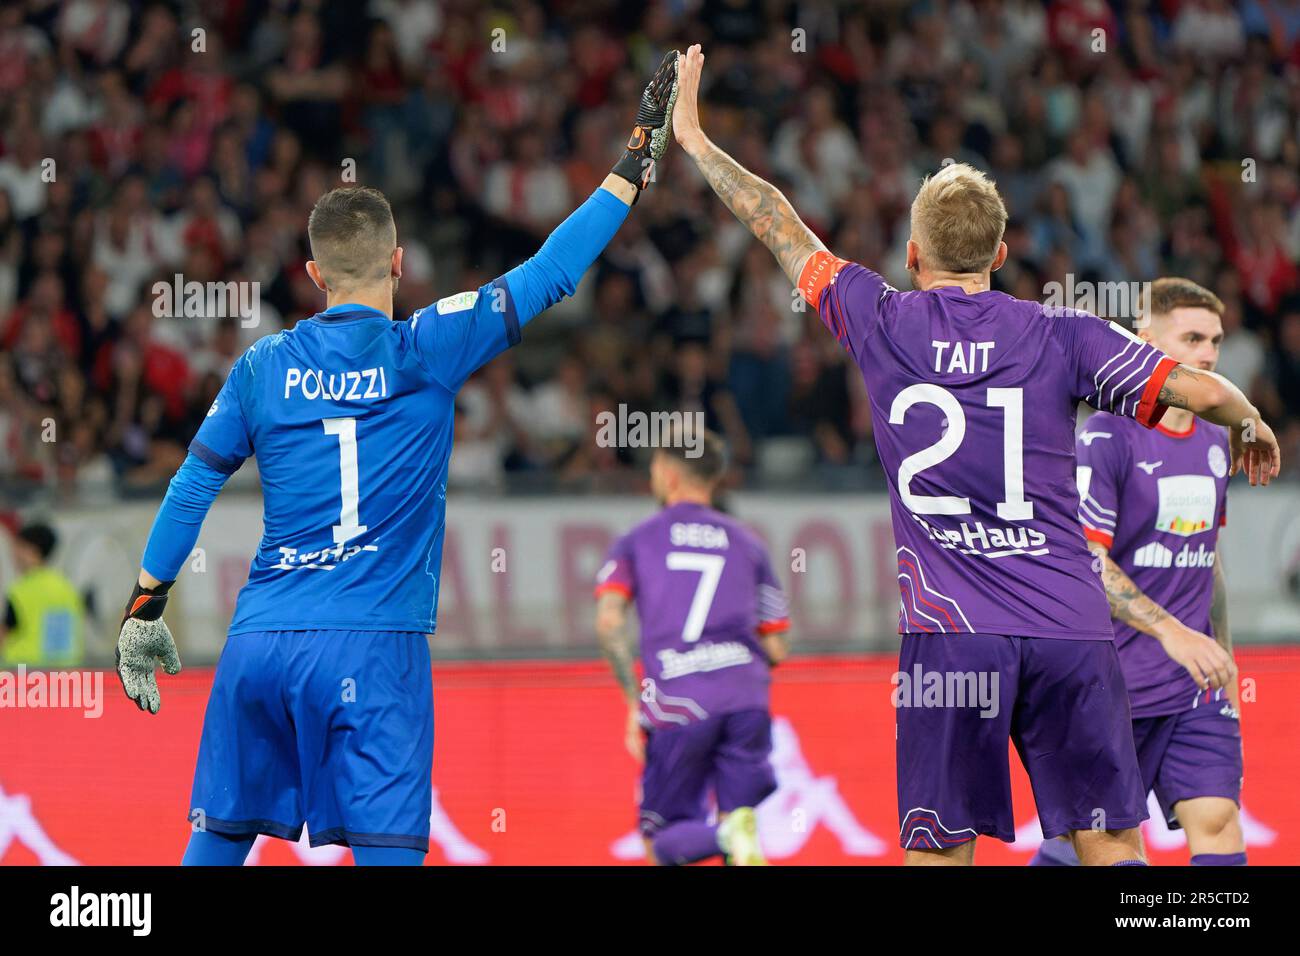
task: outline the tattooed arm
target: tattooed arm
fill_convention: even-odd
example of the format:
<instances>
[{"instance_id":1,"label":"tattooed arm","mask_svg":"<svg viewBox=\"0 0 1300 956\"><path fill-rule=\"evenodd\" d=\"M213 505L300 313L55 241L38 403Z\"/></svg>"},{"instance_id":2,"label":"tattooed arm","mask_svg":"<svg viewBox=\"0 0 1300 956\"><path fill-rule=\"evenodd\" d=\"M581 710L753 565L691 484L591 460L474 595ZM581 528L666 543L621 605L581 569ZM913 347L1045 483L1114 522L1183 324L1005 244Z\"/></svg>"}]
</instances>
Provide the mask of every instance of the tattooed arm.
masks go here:
<instances>
[{"instance_id":1,"label":"tattooed arm","mask_svg":"<svg viewBox=\"0 0 1300 956\"><path fill-rule=\"evenodd\" d=\"M1200 688L1235 687L1236 670L1231 655L1213 639L1186 626L1143 592L1109 556L1108 548L1099 542L1089 541L1088 547L1101 563L1101 577L1109 604L1112 618L1158 640L1169 657L1185 668Z\"/></svg>"},{"instance_id":2,"label":"tattooed arm","mask_svg":"<svg viewBox=\"0 0 1300 956\"><path fill-rule=\"evenodd\" d=\"M673 113L674 137L693 160L715 192L739 220L769 248L792 283L798 284L800 272L810 256L827 248L801 220L789 202L779 190L748 171L708 139L700 127L697 100L704 57L698 44L690 47L679 61L679 93Z\"/></svg>"},{"instance_id":3,"label":"tattooed arm","mask_svg":"<svg viewBox=\"0 0 1300 956\"><path fill-rule=\"evenodd\" d=\"M616 592L605 592L597 598L596 631L602 652L608 661L623 692L628 708L624 731L624 744L631 755L638 760L644 760L644 738L640 725L640 708L637 679L635 674L633 642L627 628L628 597Z\"/></svg>"},{"instance_id":4,"label":"tattooed arm","mask_svg":"<svg viewBox=\"0 0 1300 956\"><path fill-rule=\"evenodd\" d=\"M1233 646L1227 611L1226 579L1222 567L1222 552L1217 547L1213 569L1213 595L1210 613L1211 625L1214 639L1231 659L1233 653ZM1240 712L1239 699L1239 686L1235 677L1229 688L1229 694L1235 708Z\"/></svg>"},{"instance_id":5,"label":"tattooed arm","mask_svg":"<svg viewBox=\"0 0 1300 956\"><path fill-rule=\"evenodd\" d=\"M1225 378L1210 371L1194 369L1180 363L1171 370L1161 388L1157 400L1159 404L1190 410L1207 421L1230 428L1231 474L1245 469L1250 484L1267 484L1280 471L1280 449L1271 428L1263 421L1258 410L1237 387Z\"/></svg>"},{"instance_id":6,"label":"tattooed arm","mask_svg":"<svg viewBox=\"0 0 1300 956\"><path fill-rule=\"evenodd\" d=\"M597 601L596 620L596 632L601 651L609 662L615 677L629 704L635 706L638 702L638 686L635 673L632 640L628 633L627 620L628 599L620 593L608 592L600 595Z\"/></svg>"}]
</instances>

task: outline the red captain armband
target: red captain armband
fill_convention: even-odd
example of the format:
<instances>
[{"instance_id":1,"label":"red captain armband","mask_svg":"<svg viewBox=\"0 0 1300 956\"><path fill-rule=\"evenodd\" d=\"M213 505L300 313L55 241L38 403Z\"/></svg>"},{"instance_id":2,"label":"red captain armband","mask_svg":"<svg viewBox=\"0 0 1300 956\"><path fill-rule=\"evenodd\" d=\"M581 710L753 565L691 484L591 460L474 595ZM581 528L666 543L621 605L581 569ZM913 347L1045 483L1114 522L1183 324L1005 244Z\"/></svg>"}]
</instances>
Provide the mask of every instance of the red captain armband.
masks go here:
<instances>
[{"instance_id":1,"label":"red captain armband","mask_svg":"<svg viewBox=\"0 0 1300 956\"><path fill-rule=\"evenodd\" d=\"M1158 396L1169 374L1179 363L1166 356L1159 361L1144 389L1134 416L1136 421L1148 428L1152 428L1160 422L1168 406L1157 402Z\"/></svg>"},{"instance_id":2,"label":"red captain armband","mask_svg":"<svg viewBox=\"0 0 1300 956\"><path fill-rule=\"evenodd\" d=\"M618 594L631 601L633 597L632 589L622 582L612 581L607 581L598 584L594 591L594 595L597 599L605 594L610 593Z\"/></svg>"},{"instance_id":3,"label":"red captain armband","mask_svg":"<svg viewBox=\"0 0 1300 956\"><path fill-rule=\"evenodd\" d=\"M1105 532L1090 527L1084 526L1083 531L1084 536L1087 541L1100 544L1110 550L1113 546L1113 536Z\"/></svg>"},{"instance_id":4,"label":"red captain armband","mask_svg":"<svg viewBox=\"0 0 1300 956\"><path fill-rule=\"evenodd\" d=\"M847 260L835 256L824 250L816 252L809 258L800 274L797 287L800 294L814 309L818 308L821 295L839 270L848 264Z\"/></svg>"}]
</instances>

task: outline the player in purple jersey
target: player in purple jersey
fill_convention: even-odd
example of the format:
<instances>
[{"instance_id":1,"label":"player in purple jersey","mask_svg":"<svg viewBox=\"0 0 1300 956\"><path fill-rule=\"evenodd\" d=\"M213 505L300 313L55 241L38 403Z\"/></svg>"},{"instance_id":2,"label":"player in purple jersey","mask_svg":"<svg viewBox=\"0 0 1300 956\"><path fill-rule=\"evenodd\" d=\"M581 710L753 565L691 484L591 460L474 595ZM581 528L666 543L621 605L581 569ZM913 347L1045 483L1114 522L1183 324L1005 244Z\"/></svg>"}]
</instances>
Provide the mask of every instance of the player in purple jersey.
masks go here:
<instances>
[{"instance_id":1,"label":"player in purple jersey","mask_svg":"<svg viewBox=\"0 0 1300 956\"><path fill-rule=\"evenodd\" d=\"M680 865L723 854L733 865L764 865L753 809L777 787L771 764L770 669L787 655L788 616L785 597L760 540L741 523L709 506L726 465L722 439L701 429L702 441L692 448L676 445L659 449L651 460L651 490L663 509L615 542L598 577L596 631L629 705L625 742L633 756L644 761L639 825L650 861L663 865ZM628 607L636 603L643 679L638 689L627 627ZM720 824L707 823L706 798L712 788Z\"/></svg>"},{"instance_id":2,"label":"player in purple jersey","mask_svg":"<svg viewBox=\"0 0 1300 956\"><path fill-rule=\"evenodd\" d=\"M1226 612L1225 584L1217 544L1219 528L1225 523L1229 441L1221 428L1199 424L1188 410L1171 408L1154 431L1137 428L1132 421L1104 413L1089 417L1077 441L1080 518L1090 548L1098 557L1113 619L1116 645L1129 696L1135 744L1145 790L1153 790L1169 825L1185 829L1193 865L1245 864L1247 855L1238 810L1242 773L1238 688ZM1211 292L1186 279L1166 278L1152 283L1140 335L1186 366L1213 371L1222 339L1222 302ZM1046 840L1033 863L1076 863L1068 845Z\"/></svg>"},{"instance_id":3,"label":"player in purple jersey","mask_svg":"<svg viewBox=\"0 0 1300 956\"><path fill-rule=\"evenodd\" d=\"M950 165L923 183L913 204L906 264L916 291L899 292L869 269L833 256L777 189L744 169L703 135L696 105L703 59L697 44L680 61L674 135L726 206L775 254L787 275L860 367L871 399L875 439L890 488L900 591L900 667L896 682L900 839L908 864L973 862L976 835L1014 839L1007 740L1012 739L1028 772L1046 837L1069 834L1087 864L1144 864L1138 824L1147 814L1107 601L1077 520L1073 423L1079 401L1153 427L1171 405L1231 428L1232 465L1264 484L1279 471L1280 455L1274 435L1239 389L1216 374L1183 366L1124 330L1087 313L1021 301L991 289L991 274L1006 260L1006 210L993 184L967 164Z\"/></svg>"}]
</instances>

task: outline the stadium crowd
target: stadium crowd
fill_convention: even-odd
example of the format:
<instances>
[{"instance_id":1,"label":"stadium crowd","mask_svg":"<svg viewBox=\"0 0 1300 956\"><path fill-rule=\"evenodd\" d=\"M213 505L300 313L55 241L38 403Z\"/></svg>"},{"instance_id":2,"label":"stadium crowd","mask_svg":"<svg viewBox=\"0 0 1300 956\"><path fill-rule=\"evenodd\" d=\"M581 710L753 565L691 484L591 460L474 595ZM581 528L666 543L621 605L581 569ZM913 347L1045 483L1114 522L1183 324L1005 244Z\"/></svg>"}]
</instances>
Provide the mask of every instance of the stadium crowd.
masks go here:
<instances>
[{"instance_id":1,"label":"stadium crowd","mask_svg":"<svg viewBox=\"0 0 1300 956\"><path fill-rule=\"evenodd\" d=\"M342 181L378 186L392 199L406 253L398 317L450 293L478 287L525 258L609 171L642 83L665 50L699 40L709 57L704 94L710 135L751 169L779 185L837 255L869 264L903 287L909 203L921 178L952 158L992 173L1009 205L1008 262L994 282L1012 295L1041 300L1055 281L1067 289L1182 274L1214 289L1225 303L1222 372L1244 387L1277 428L1293 476L1300 439L1300 0L1101 0L826 3L766 0L488 2L223 0L171 4L109 0L20 0L0 10L0 485L14 496L155 493L175 469L234 358L253 341L318 311L323 300L304 272L307 214L318 195ZM576 295L528 327L524 343L479 372L460 394L452 482L478 488L618 489L642 481L631 452L595 441L599 410L697 410L731 442L738 483L848 488L881 482L861 380L761 247L727 212L682 155L670 153L653 186ZM256 300L238 312L169 315L154 287L182 281L256 283Z\"/></svg>"}]
</instances>

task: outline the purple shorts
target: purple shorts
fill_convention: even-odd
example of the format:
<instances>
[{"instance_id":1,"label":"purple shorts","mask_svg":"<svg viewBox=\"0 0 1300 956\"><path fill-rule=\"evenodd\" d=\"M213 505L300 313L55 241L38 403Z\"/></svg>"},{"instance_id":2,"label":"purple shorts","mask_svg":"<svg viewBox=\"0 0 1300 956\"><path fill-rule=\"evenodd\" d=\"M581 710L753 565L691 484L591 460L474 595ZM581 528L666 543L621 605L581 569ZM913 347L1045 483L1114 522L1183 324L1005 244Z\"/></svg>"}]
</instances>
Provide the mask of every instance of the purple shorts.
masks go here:
<instances>
[{"instance_id":1,"label":"purple shorts","mask_svg":"<svg viewBox=\"0 0 1300 956\"><path fill-rule=\"evenodd\" d=\"M686 820L704 820L707 814L706 798L711 785L720 811L725 812L744 806L754 807L776 789L775 775L768 758L771 750L771 718L766 710L750 710L714 715L689 724L655 729L647 733L639 827L644 837L651 837L666 825Z\"/></svg>"},{"instance_id":2,"label":"purple shorts","mask_svg":"<svg viewBox=\"0 0 1300 956\"><path fill-rule=\"evenodd\" d=\"M1008 743L1013 742L1029 775L1045 839L1088 828L1129 829L1147 818L1146 798L1135 752L1128 700L1113 642L965 634L905 634L902 639L894 697L897 727L897 771L901 846L906 849L943 849L989 834L1009 843L1015 839Z\"/></svg>"},{"instance_id":3,"label":"purple shorts","mask_svg":"<svg viewBox=\"0 0 1300 956\"><path fill-rule=\"evenodd\" d=\"M1178 801L1199 797L1225 797L1239 804L1243 772L1242 749L1239 720L1227 699L1206 702L1198 698L1198 706L1178 714L1133 719L1133 732L1144 788L1154 792L1170 829L1180 828L1172 810Z\"/></svg>"}]
</instances>

